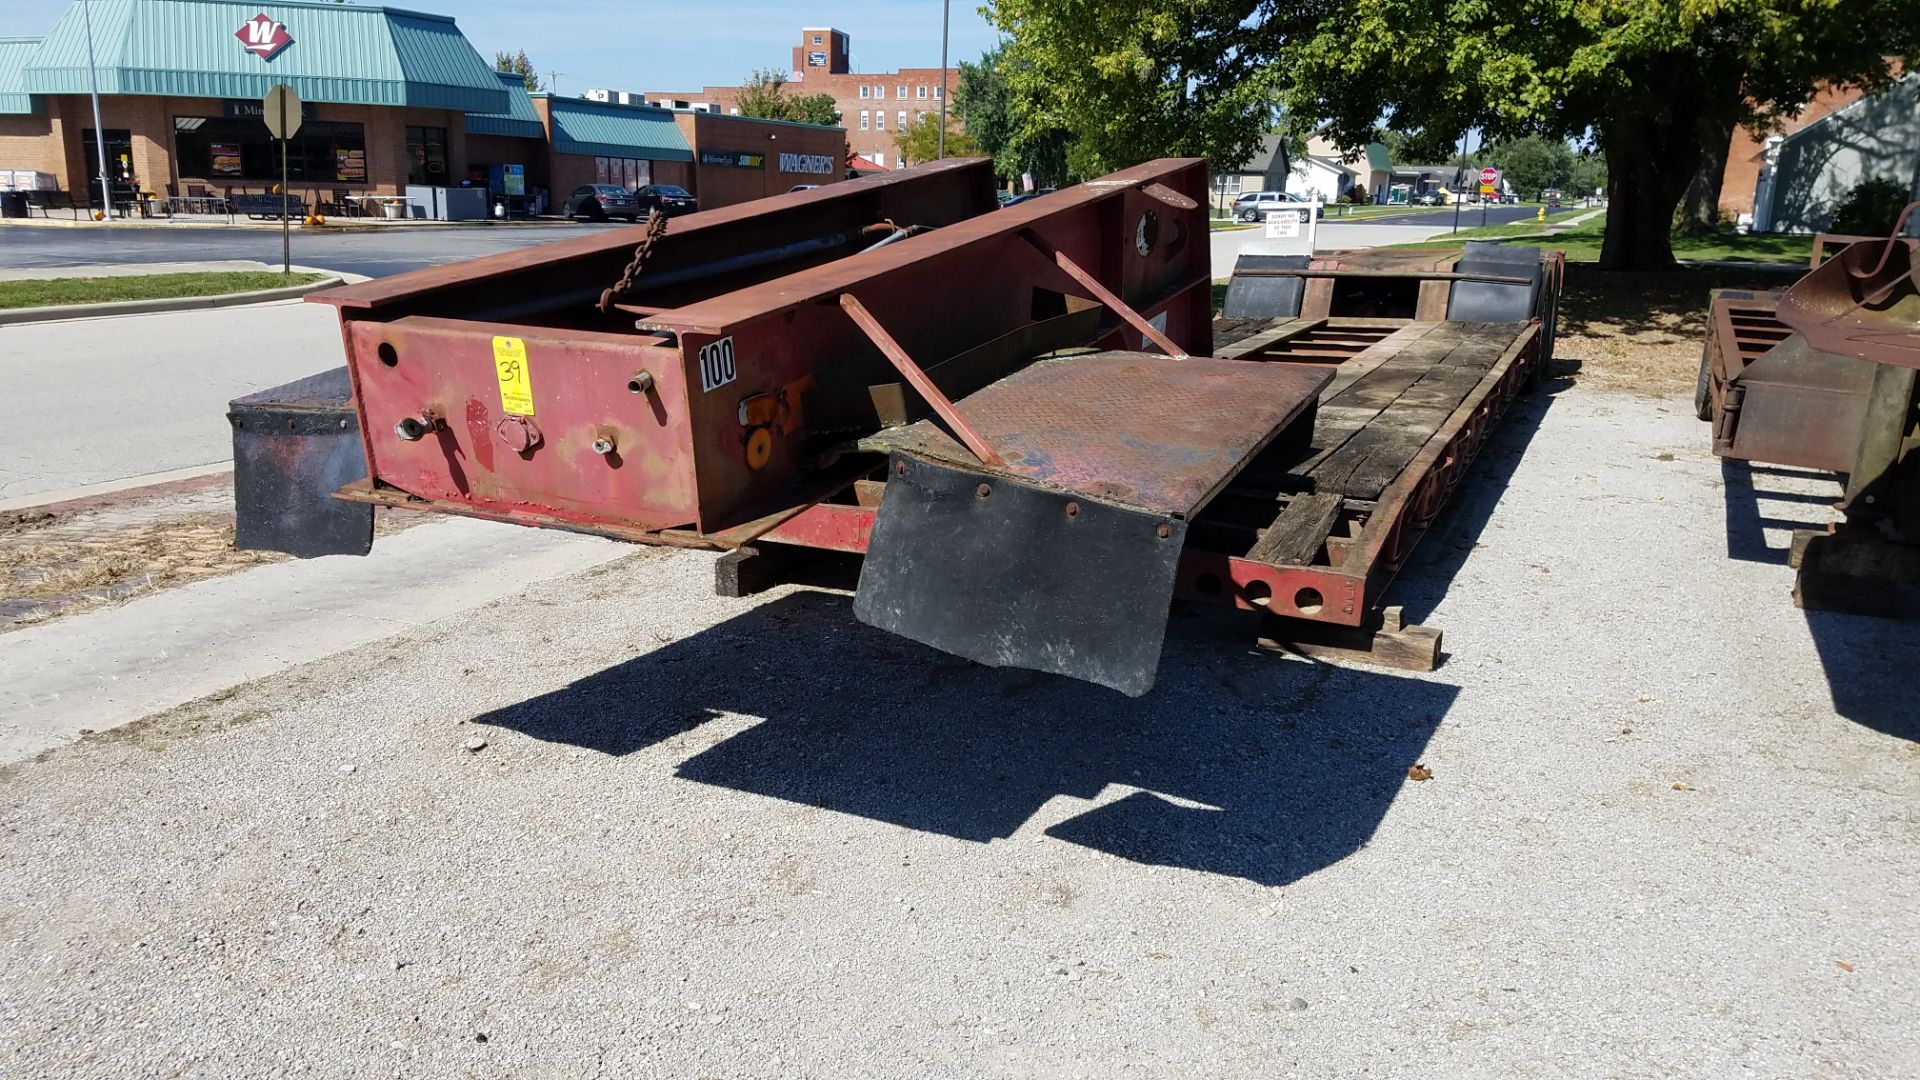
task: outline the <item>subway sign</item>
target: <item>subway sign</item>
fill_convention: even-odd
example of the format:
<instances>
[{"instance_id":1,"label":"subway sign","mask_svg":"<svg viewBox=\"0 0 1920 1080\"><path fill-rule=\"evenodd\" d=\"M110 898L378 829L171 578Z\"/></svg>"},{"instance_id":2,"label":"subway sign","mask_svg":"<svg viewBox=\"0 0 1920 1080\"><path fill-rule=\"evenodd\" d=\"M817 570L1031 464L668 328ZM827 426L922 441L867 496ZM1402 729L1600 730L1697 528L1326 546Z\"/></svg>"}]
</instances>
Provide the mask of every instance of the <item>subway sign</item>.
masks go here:
<instances>
[{"instance_id":1,"label":"subway sign","mask_svg":"<svg viewBox=\"0 0 1920 1080\"><path fill-rule=\"evenodd\" d=\"M700 164L706 166L745 168L764 168L765 153L723 151L701 151Z\"/></svg>"},{"instance_id":2,"label":"subway sign","mask_svg":"<svg viewBox=\"0 0 1920 1080\"><path fill-rule=\"evenodd\" d=\"M778 158L779 170L783 172L826 175L835 172L837 159L829 155L809 155L794 153L781 153Z\"/></svg>"}]
</instances>

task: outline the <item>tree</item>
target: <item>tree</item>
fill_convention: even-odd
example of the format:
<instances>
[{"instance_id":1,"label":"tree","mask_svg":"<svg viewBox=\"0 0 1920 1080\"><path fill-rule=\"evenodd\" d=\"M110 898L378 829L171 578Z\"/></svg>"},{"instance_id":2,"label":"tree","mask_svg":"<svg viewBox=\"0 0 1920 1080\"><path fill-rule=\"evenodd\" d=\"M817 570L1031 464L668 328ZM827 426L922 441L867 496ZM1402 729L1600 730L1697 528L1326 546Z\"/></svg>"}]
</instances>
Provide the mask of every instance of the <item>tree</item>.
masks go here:
<instances>
[{"instance_id":1,"label":"tree","mask_svg":"<svg viewBox=\"0 0 1920 1080\"><path fill-rule=\"evenodd\" d=\"M736 95L735 104L742 116L782 120L790 119L791 100L783 93L787 75L771 68L753 70L743 82Z\"/></svg>"},{"instance_id":2,"label":"tree","mask_svg":"<svg viewBox=\"0 0 1920 1080\"><path fill-rule=\"evenodd\" d=\"M514 73L521 75L526 91L530 93L539 92L542 88L542 84L531 61L523 48L514 53L503 51L497 51L495 57L495 71Z\"/></svg>"},{"instance_id":3,"label":"tree","mask_svg":"<svg viewBox=\"0 0 1920 1080\"><path fill-rule=\"evenodd\" d=\"M1196 154L1225 162L1250 161L1272 121L1282 70L1259 45L1286 22L1272 12L1296 7L1281 0L1102 0L1098 3L1051 0L988 0L984 12L1008 37L999 68L1014 99L1016 131L1032 140L1057 130L1073 135L1066 157L1073 172L1091 176L1160 156ZM1334 0L1312 0L1297 7L1316 7Z\"/></svg>"},{"instance_id":4,"label":"tree","mask_svg":"<svg viewBox=\"0 0 1920 1080\"><path fill-rule=\"evenodd\" d=\"M1064 129L1055 127L1026 131L1021 124L1023 115L1045 111L1045 102L1017 97L1000 69L1007 61L1000 46L983 54L978 63L960 62L953 104L961 118L965 132L976 140L982 152L994 158L998 175L1005 177L1033 176L1037 186L1059 186L1068 180L1067 152L1072 136Z\"/></svg>"},{"instance_id":5,"label":"tree","mask_svg":"<svg viewBox=\"0 0 1920 1080\"><path fill-rule=\"evenodd\" d=\"M801 122L826 126L837 126L841 123L842 115L830 93L822 93L790 99L791 119Z\"/></svg>"},{"instance_id":6,"label":"tree","mask_svg":"<svg viewBox=\"0 0 1920 1080\"><path fill-rule=\"evenodd\" d=\"M939 154L940 124L938 115L930 113L920 117L905 130L896 132L895 141L903 160L910 164L919 164L938 159ZM946 137L946 153L948 157L967 157L980 156L982 152L978 142L965 132L948 130Z\"/></svg>"},{"instance_id":7,"label":"tree","mask_svg":"<svg viewBox=\"0 0 1920 1080\"><path fill-rule=\"evenodd\" d=\"M1353 147L1365 142L1384 113L1396 130L1452 137L1476 125L1498 140L1536 133L1551 138L1593 138L1605 155L1609 213L1600 264L1613 270L1673 266L1670 229L1685 189L1739 123L1758 123L1799 110L1821 82L1878 87L1893 76L1889 57L1911 55L1920 35L1911 0L1849 0L1845 3L1795 0L1594 0L1527 5L1527 18L1516 19L1509 5L1445 3L1441 0L1345 0L1327 5L1310 34L1259 46L1263 56L1287 67L1286 100L1296 112L1330 121L1337 143ZM1252 5L1261 12L1299 7L1275 1Z\"/></svg>"},{"instance_id":8,"label":"tree","mask_svg":"<svg viewBox=\"0 0 1920 1080\"><path fill-rule=\"evenodd\" d=\"M785 74L771 68L762 68L750 73L737 93L735 105L741 115L769 119L833 126L840 124L841 116L830 93L822 93L801 97L789 96L785 91L788 80Z\"/></svg>"},{"instance_id":9,"label":"tree","mask_svg":"<svg viewBox=\"0 0 1920 1080\"><path fill-rule=\"evenodd\" d=\"M1529 198L1538 197L1543 189L1567 187L1572 177L1573 151L1564 141L1537 136L1526 136L1508 142L1487 147L1477 157L1483 162L1501 169L1502 178L1516 191Z\"/></svg>"}]
</instances>

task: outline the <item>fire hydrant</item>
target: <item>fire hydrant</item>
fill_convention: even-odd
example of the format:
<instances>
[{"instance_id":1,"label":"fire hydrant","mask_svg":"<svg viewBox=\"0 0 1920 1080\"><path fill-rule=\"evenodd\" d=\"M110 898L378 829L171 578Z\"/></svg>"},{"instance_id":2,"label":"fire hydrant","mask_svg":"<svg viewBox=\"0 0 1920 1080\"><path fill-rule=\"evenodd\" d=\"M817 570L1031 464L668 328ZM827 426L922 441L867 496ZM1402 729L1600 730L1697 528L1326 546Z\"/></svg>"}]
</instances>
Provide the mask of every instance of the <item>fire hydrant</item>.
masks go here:
<instances>
[{"instance_id":1,"label":"fire hydrant","mask_svg":"<svg viewBox=\"0 0 1920 1080\"><path fill-rule=\"evenodd\" d=\"M1537 210L1536 218L1537 222L1544 222L1545 218L1545 207L1543 206Z\"/></svg>"}]
</instances>

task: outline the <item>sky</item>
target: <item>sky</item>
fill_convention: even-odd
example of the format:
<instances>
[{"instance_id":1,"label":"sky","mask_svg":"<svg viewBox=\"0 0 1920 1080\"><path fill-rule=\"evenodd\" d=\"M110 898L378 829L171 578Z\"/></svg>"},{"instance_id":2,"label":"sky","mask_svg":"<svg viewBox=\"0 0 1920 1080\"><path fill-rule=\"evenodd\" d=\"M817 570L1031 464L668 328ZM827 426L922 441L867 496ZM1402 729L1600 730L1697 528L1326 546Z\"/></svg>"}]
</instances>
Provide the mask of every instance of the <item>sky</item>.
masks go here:
<instances>
[{"instance_id":1,"label":"sky","mask_svg":"<svg viewBox=\"0 0 1920 1080\"><path fill-rule=\"evenodd\" d=\"M541 73L557 71L558 93L577 94L591 87L632 90L696 90L705 85L736 85L755 67L787 69L802 26L830 26L850 34L855 72L940 66L941 0L816 0L792 3L697 0L572 0L551 4L529 4L521 0L393 0L388 6L452 15L475 48L490 61L495 51L525 49ZM952 0L950 63L975 59L999 37L978 11L979 0ZM40 36L51 28L67 5L43 0L0 0L0 37Z\"/></svg>"}]
</instances>

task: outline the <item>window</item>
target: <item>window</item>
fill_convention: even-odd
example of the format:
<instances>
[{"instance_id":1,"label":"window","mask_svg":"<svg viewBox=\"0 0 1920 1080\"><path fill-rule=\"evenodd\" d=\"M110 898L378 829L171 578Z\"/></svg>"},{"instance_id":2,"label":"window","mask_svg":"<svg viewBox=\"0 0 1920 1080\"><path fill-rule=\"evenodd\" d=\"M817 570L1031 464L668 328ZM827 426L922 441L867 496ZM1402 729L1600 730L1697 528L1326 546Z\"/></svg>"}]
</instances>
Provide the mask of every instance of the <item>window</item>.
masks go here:
<instances>
[{"instance_id":1,"label":"window","mask_svg":"<svg viewBox=\"0 0 1920 1080\"><path fill-rule=\"evenodd\" d=\"M906 130L908 127L907 112L904 110L900 110L897 115L897 126L899 130Z\"/></svg>"},{"instance_id":2,"label":"window","mask_svg":"<svg viewBox=\"0 0 1920 1080\"><path fill-rule=\"evenodd\" d=\"M916 121L923 120L927 117L928 113L924 110L919 110L917 113Z\"/></svg>"},{"instance_id":3,"label":"window","mask_svg":"<svg viewBox=\"0 0 1920 1080\"><path fill-rule=\"evenodd\" d=\"M875 165L884 167L886 163L886 155L883 153L875 153L870 156L870 159Z\"/></svg>"},{"instance_id":4,"label":"window","mask_svg":"<svg viewBox=\"0 0 1920 1080\"><path fill-rule=\"evenodd\" d=\"M903 100L907 98L907 87L904 85L898 85L896 88L896 98Z\"/></svg>"},{"instance_id":5,"label":"window","mask_svg":"<svg viewBox=\"0 0 1920 1080\"><path fill-rule=\"evenodd\" d=\"M861 99L865 99L869 98L869 88L866 84L859 87L859 96Z\"/></svg>"},{"instance_id":6,"label":"window","mask_svg":"<svg viewBox=\"0 0 1920 1080\"><path fill-rule=\"evenodd\" d=\"M813 35L811 38L811 44L817 46L823 44L821 35Z\"/></svg>"},{"instance_id":7,"label":"window","mask_svg":"<svg viewBox=\"0 0 1920 1080\"><path fill-rule=\"evenodd\" d=\"M884 99L884 86L877 84L872 87L873 95L875 99Z\"/></svg>"},{"instance_id":8,"label":"window","mask_svg":"<svg viewBox=\"0 0 1920 1080\"><path fill-rule=\"evenodd\" d=\"M940 100L943 95L943 86L935 86L933 89L932 95L935 100Z\"/></svg>"},{"instance_id":9,"label":"window","mask_svg":"<svg viewBox=\"0 0 1920 1080\"><path fill-rule=\"evenodd\" d=\"M595 157L595 183L605 185L616 185L631 192L651 183L651 160L614 157Z\"/></svg>"},{"instance_id":10,"label":"window","mask_svg":"<svg viewBox=\"0 0 1920 1080\"><path fill-rule=\"evenodd\" d=\"M860 130L870 130L870 113L866 110L862 110L860 114Z\"/></svg>"},{"instance_id":11,"label":"window","mask_svg":"<svg viewBox=\"0 0 1920 1080\"><path fill-rule=\"evenodd\" d=\"M885 130L885 114L883 110L874 112L875 125L874 130Z\"/></svg>"},{"instance_id":12,"label":"window","mask_svg":"<svg viewBox=\"0 0 1920 1080\"><path fill-rule=\"evenodd\" d=\"M917 99L924 100L928 98L928 86L922 85L917 87Z\"/></svg>"},{"instance_id":13,"label":"window","mask_svg":"<svg viewBox=\"0 0 1920 1080\"><path fill-rule=\"evenodd\" d=\"M446 186L448 182L447 141L447 128L441 127L407 126L406 131L408 162L408 183L420 185Z\"/></svg>"},{"instance_id":14,"label":"window","mask_svg":"<svg viewBox=\"0 0 1920 1080\"><path fill-rule=\"evenodd\" d=\"M199 117L179 116L174 118L176 160L180 178L214 181L278 181L280 174L279 148L258 117ZM292 181L359 184L368 182L364 132L362 124L306 119L287 147L288 174ZM439 184L447 184L443 129L429 129L441 132ZM110 132L109 153L113 152Z\"/></svg>"}]
</instances>

